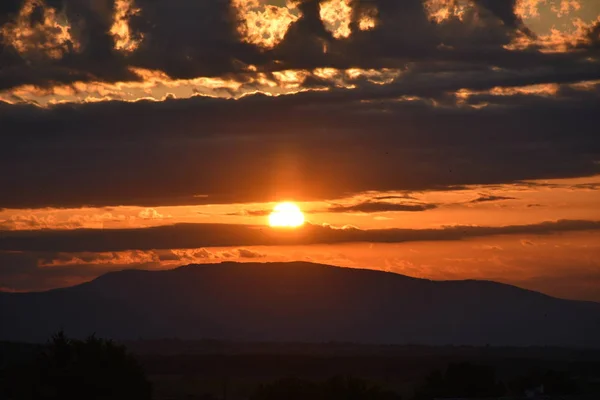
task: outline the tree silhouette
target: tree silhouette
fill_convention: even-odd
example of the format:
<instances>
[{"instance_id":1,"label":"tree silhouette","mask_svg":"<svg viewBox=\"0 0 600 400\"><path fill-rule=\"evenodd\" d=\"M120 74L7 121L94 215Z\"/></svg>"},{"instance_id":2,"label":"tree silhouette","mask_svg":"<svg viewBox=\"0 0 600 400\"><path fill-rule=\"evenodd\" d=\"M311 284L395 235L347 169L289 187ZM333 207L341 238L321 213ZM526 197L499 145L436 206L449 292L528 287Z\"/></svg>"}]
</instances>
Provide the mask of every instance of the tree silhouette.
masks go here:
<instances>
[{"instance_id":1,"label":"tree silhouette","mask_svg":"<svg viewBox=\"0 0 600 400\"><path fill-rule=\"evenodd\" d=\"M41 354L33 362L15 367L6 372L3 393L6 398L18 400L23 399L50 399L73 400L87 399L96 400L112 399L117 400L145 400L151 398L151 387L138 363L124 348L111 341L92 336L84 341L69 339L62 331L54 335Z\"/></svg>"}]
</instances>

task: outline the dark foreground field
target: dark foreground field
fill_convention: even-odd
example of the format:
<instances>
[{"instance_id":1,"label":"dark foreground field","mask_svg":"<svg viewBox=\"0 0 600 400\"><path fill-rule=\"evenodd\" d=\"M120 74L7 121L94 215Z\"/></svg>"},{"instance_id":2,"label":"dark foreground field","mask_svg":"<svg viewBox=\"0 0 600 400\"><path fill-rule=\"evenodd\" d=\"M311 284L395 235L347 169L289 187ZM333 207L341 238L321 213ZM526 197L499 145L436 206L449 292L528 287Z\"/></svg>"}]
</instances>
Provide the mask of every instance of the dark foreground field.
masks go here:
<instances>
[{"instance_id":1,"label":"dark foreground field","mask_svg":"<svg viewBox=\"0 0 600 400\"><path fill-rule=\"evenodd\" d=\"M154 384L156 398L178 398L205 393L232 399L244 398L252 393L258 385L290 377L305 378L311 380L321 380L341 375L359 377L397 392L405 399L412 398L415 391L433 370L443 370L451 363L469 363L494 367L499 380L509 381L535 370L566 371L577 379L585 393L600 393L600 351L593 351L551 348L438 347L410 346L367 346L348 344L287 344L267 343L243 344L206 341L200 342L167 341L141 341L127 343L128 348L135 352Z\"/></svg>"},{"instance_id":2,"label":"dark foreground field","mask_svg":"<svg viewBox=\"0 0 600 400\"><path fill-rule=\"evenodd\" d=\"M507 389L506 395L515 390L515 384L525 377L544 376L551 372L560 385L573 385L558 389L578 396L569 398L600 398L600 351L593 351L553 348L436 347L414 346L373 346L333 343L324 344L234 343L211 341L190 342L176 340L140 341L124 343L141 365L152 385L154 399L240 399L255 398L259 386L291 378L309 382L322 382L336 376L355 377L383 390L393 392L403 399L413 399L437 369L442 372L452 365L471 365L468 373L478 374L481 370L493 372L499 385ZM32 357L40 350L40 346L10 343L1 343L2 366Z\"/></svg>"}]
</instances>

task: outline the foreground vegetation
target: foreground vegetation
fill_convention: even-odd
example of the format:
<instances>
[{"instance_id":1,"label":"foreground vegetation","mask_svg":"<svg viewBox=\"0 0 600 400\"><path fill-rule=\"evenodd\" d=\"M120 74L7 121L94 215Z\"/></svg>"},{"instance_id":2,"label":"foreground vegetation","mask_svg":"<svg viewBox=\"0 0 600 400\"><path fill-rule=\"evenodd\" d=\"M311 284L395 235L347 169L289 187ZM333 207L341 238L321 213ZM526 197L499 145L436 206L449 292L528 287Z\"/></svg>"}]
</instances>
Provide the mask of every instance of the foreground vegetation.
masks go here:
<instances>
[{"instance_id":1,"label":"foreground vegetation","mask_svg":"<svg viewBox=\"0 0 600 400\"><path fill-rule=\"evenodd\" d=\"M0 398L20 400L25 399L97 400L104 399L127 400L151 400L151 385L138 362L125 348L110 341L91 336L84 341L70 339L62 332L58 332L49 342L32 360L5 366L0 377Z\"/></svg>"},{"instance_id":2,"label":"foreground vegetation","mask_svg":"<svg viewBox=\"0 0 600 400\"><path fill-rule=\"evenodd\" d=\"M336 345L322 345L328 355L285 353L285 346L277 345L280 351L269 354L244 354L239 348L236 354L227 354L216 342L211 344L214 353L197 354L191 349L166 355L131 353L122 345L92 336L83 341L70 339L60 331L44 346L0 343L0 399L62 399L120 400L175 399L323 400L428 400L436 398L479 398L505 396L521 396L530 390L543 387L545 394L558 395L596 394L600 398L600 359L577 353L551 350L515 353L506 350L504 359L490 348L452 349L419 348L407 349L400 355L378 349L371 355L358 355L346 349L343 354L331 354ZM484 354L496 354L490 358Z\"/></svg>"}]
</instances>

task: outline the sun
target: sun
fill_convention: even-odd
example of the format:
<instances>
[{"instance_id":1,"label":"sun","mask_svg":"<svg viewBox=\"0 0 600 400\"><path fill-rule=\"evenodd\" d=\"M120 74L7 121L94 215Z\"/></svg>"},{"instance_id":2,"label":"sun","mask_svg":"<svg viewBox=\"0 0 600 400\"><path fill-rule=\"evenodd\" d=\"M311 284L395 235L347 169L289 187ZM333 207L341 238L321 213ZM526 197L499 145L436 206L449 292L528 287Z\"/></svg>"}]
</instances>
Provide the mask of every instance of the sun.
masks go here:
<instances>
[{"instance_id":1,"label":"sun","mask_svg":"<svg viewBox=\"0 0 600 400\"><path fill-rule=\"evenodd\" d=\"M269 225L272 227L280 227L293 228L298 227L304 224L305 220L304 215L300 209L296 204L289 202L285 202L275 205L273 212L269 216Z\"/></svg>"}]
</instances>

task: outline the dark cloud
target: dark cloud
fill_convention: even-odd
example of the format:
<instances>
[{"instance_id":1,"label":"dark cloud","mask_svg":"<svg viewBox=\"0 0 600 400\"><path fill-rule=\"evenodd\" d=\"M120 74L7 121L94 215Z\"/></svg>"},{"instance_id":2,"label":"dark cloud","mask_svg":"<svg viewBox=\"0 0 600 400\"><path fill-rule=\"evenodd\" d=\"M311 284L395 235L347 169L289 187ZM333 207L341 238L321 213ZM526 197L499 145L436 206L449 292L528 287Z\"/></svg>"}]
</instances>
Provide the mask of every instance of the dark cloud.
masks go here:
<instances>
[{"instance_id":1,"label":"dark cloud","mask_svg":"<svg viewBox=\"0 0 600 400\"><path fill-rule=\"evenodd\" d=\"M184 224L138 229L47 231L25 231L3 232L0 238L0 251L55 252L71 253L76 252L113 252L131 250L184 249L270 245L295 245L349 243L358 242L391 243L418 241L438 241L457 240L498 235L516 235L549 234L561 232L596 230L600 230L600 222L594 221L561 220L556 222L547 222L538 224L495 227L456 226L439 229L397 229L363 230L355 228L338 229L328 226L307 225L300 229L288 230L280 230L259 226L216 224Z\"/></svg>"},{"instance_id":2,"label":"dark cloud","mask_svg":"<svg viewBox=\"0 0 600 400\"><path fill-rule=\"evenodd\" d=\"M70 83L78 81L91 81L110 82L140 79L129 70L129 65L125 56L114 49L114 40L110 32L114 20L115 0L101 0L90 2L82 2L62 0L51 0L46 2L44 9L53 11L57 16L57 21L64 18L69 21L71 40L65 44L64 54L58 58L47 56L40 40L58 34L57 29L48 29L34 37L22 39L31 42L29 50L23 54L19 54L16 49L7 43L7 38L3 36L4 50L0 55L3 62L0 72L0 90L22 85L29 84L41 87L47 87L59 83ZM9 1L11 9L0 17L0 22L5 28L16 20L15 8L20 10L26 1ZM36 16L44 11L38 6L36 11L30 15L26 23L33 29L41 21L36 21Z\"/></svg>"},{"instance_id":3,"label":"dark cloud","mask_svg":"<svg viewBox=\"0 0 600 400\"><path fill-rule=\"evenodd\" d=\"M258 48L242 42L237 31L238 17L228 0L214 0L195 2L184 0L165 2L149 0L135 2L141 10L140 14L132 18L131 27L134 32L138 32L144 36L139 49L130 56L129 62L140 67L160 70L175 78L192 78L200 76L217 76L236 71L240 72L244 65L265 63L265 59Z\"/></svg>"},{"instance_id":4,"label":"dark cloud","mask_svg":"<svg viewBox=\"0 0 600 400\"><path fill-rule=\"evenodd\" d=\"M229 0L207 0L203 1L175 0L167 3L153 0L135 0L139 12L128 16L128 24L132 38L142 39L138 48L130 53L117 52L110 30L115 16L115 0L76 2L64 0L50 0L45 3L70 22L72 38L80 47L70 49L59 59L19 55L9 45L0 53L3 67L0 76L0 89L29 84L48 86L55 82L92 81L112 82L138 79L129 71L130 67L160 70L175 78L189 78L201 76L219 76L243 72L248 65L254 65L266 72L290 68L349 67L375 68L416 66L420 68L476 70L497 67L524 70L551 65L558 67L566 64L583 63L596 51L598 25L589 29L589 40L576 43L579 51L566 54L550 54L534 50L508 50L504 47L520 32L529 33L514 11L515 1L477 0L462 19L452 18L440 24L430 21L421 0L353 0L354 14L351 37L335 39L325 27L319 16L319 0L305 0L297 2L301 17L291 26L282 42L272 49L263 49L244 42L238 31L240 18ZM357 29L356 19L365 8L378 9L378 26L369 32ZM24 1L4 0L0 14L0 24L5 25L13 20Z\"/></svg>"},{"instance_id":5,"label":"dark cloud","mask_svg":"<svg viewBox=\"0 0 600 400\"><path fill-rule=\"evenodd\" d=\"M242 210L237 212L229 213L228 213L224 215L231 216L259 216L257 217L267 216L272 213L272 210L262 209L257 209L255 210Z\"/></svg>"},{"instance_id":6,"label":"dark cloud","mask_svg":"<svg viewBox=\"0 0 600 400\"><path fill-rule=\"evenodd\" d=\"M378 201L393 200L418 200L417 198L409 194L404 194L400 195L389 195L377 196L373 197L373 199Z\"/></svg>"},{"instance_id":7,"label":"dark cloud","mask_svg":"<svg viewBox=\"0 0 600 400\"><path fill-rule=\"evenodd\" d=\"M513 200L517 198L505 196L489 195L485 195L485 194L475 199L470 201L470 203L477 203L490 202L506 200Z\"/></svg>"},{"instance_id":8,"label":"dark cloud","mask_svg":"<svg viewBox=\"0 0 600 400\"><path fill-rule=\"evenodd\" d=\"M433 204L403 204L384 202L378 202L371 201L350 205L334 205L328 208L325 212L343 213L347 212L370 213L397 212L416 212L429 210L437 208L437 205Z\"/></svg>"},{"instance_id":9,"label":"dark cloud","mask_svg":"<svg viewBox=\"0 0 600 400\"><path fill-rule=\"evenodd\" d=\"M68 286L69 282L69 277L80 276L82 280L89 280L96 276L96 273L87 269L81 269L78 271L73 271L63 268L40 268L38 265L40 257L51 257L51 254L43 254L27 252L8 252L0 251L0 291L40 290L53 287Z\"/></svg>"},{"instance_id":10,"label":"dark cloud","mask_svg":"<svg viewBox=\"0 0 600 400\"><path fill-rule=\"evenodd\" d=\"M52 252L12 252L0 251L0 291L21 291L44 290L53 288L70 286L93 279L99 275L124 268L131 269L161 269L165 268L164 262L177 263L181 265L194 263L213 262L221 260L238 260L261 259L268 255L252 249L241 248L221 250L200 248L196 249L174 250L169 249L159 250L134 250L119 252L78 252L72 253Z\"/></svg>"},{"instance_id":11,"label":"dark cloud","mask_svg":"<svg viewBox=\"0 0 600 400\"><path fill-rule=\"evenodd\" d=\"M266 255L262 253L248 249L244 249L242 248L237 250L237 253L240 258L262 258L266 257Z\"/></svg>"},{"instance_id":12,"label":"dark cloud","mask_svg":"<svg viewBox=\"0 0 600 400\"><path fill-rule=\"evenodd\" d=\"M42 87L75 80L102 81L141 80L129 67L159 70L175 78L221 76L238 82L247 91L256 90L256 76L246 70L250 63L266 74L282 69L327 67L400 68L399 79L384 85L369 83L365 77L345 79L354 89L341 89L331 80L312 74L304 86L330 90L275 97L254 94L235 101L197 97L180 101L169 96L160 102L69 104L46 108L0 103L0 169L11 173L0 174L0 208L153 205L270 201L282 199L334 199L365 191L430 190L477 184L497 184L524 180L586 176L600 172L600 141L596 132L599 121L600 93L597 86L585 90L572 88L572 83L600 80L600 73L594 45L563 53L506 49L506 45L525 29L514 11L514 1L478 0L462 20L452 18L439 24L428 20L421 0L356 0L352 36L336 40L319 19L317 0L298 2L302 15L278 46L268 51L243 42L236 29L240 19L227 0L165 2L136 0L140 12L130 17L131 36L144 39L131 55L116 51L109 30L114 18L115 1L73 2L54 0L45 2L57 12L64 13L72 25L72 37L82 46L57 60L21 55L5 43L0 51L0 88L29 83ZM355 21L362 7L378 8L378 26L372 31L358 31ZM12 21L22 2L4 1L0 10L0 25ZM528 94L526 86L554 84L558 91L550 95ZM499 88L510 92L502 95L492 91Z\"/></svg>"},{"instance_id":13,"label":"dark cloud","mask_svg":"<svg viewBox=\"0 0 600 400\"><path fill-rule=\"evenodd\" d=\"M257 95L235 100L200 98L130 103L110 102L82 105L64 105L46 109L29 106L0 106L3 145L0 151L0 168L11 173L0 175L0 208L133 204L149 206L176 204L271 201L283 198L306 199L333 199L364 191L426 190L460 186L591 175L599 172L600 142L596 133L599 117L600 98L580 100L573 98L540 99L538 95L520 104L513 98L510 112L503 106L478 110L455 106L435 106L428 102L391 100L404 92L371 85L363 89L300 94L275 98ZM370 101L360 101L359 92Z\"/></svg>"},{"instance_id":14,"label":"dark cloud","mask_svg":"<svg viewBox=\"0 0 600 400\"><path fill-rule=\"evenodd\" d=\"M497 17L507 26L513 28L517 28L523 24L515 14L515 7L518 0L508 0L504 1L490 0L476 0L477 4L493 13Z\"/></svg>"},{"instance_id":15,"label":"dark cloud","mask_svg":"<svg viewBox=\"0 0 600 400\"><path fill-rule=\"evenodd\" d=\"M408 203L403 204L378 201L369 201L360 203L347 205L334 204L326 208L316 209L311 209L303 210L305 214L326 213L372 213L395 212L414 212L430 210L438 207L434 204ZM271 214L273 210L267 209L255 209L251 210L243 210L236 212L224 214L230 216L249 216L264 217ZM385 199L408 199L407 197L401 196L381 196Z\"/></svg>"}]
</instances>

